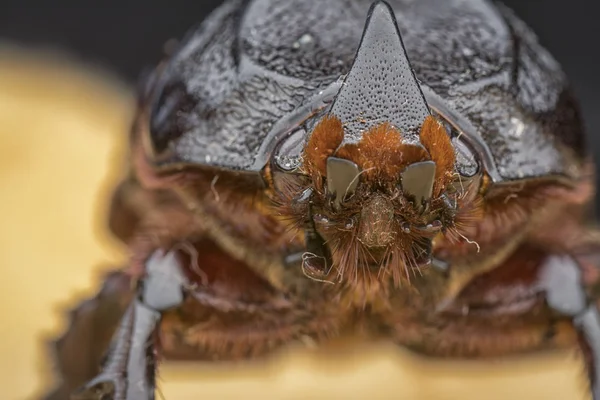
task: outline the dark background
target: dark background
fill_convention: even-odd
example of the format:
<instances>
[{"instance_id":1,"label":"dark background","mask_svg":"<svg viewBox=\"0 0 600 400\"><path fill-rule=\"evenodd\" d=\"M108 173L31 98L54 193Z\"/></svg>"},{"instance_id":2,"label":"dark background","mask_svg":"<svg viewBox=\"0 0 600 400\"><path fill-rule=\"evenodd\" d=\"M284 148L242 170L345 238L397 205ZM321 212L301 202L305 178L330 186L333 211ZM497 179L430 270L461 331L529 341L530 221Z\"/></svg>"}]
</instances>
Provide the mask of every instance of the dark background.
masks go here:
<instances>
[{"instance_id":1,"label":"dark background","mask_svg":"<svg viewBox=\"0 0 600 400\"><path fill-rule=\"evenodd\" d=\"M18 44L59 48L87 61L110 69L133 83L143 67L154 64L160 58L164 42L171 38L179 38L192 26L200 21L222 1L215 0L146 0L113 2L94 0L53 1L49 0L0 0L0 40L7 39ZM600 21L592 6L594 2L589 0L504 0L505 4L509 6L536 31L541 41L563 65L573 84L574 90L580 97L588 128L588 134L597 159L600 154L600 142L595 134L600 128L600 114L596 111L600 105L600 65L596 60L600 47Z\"/></svg>"}]
</instances>

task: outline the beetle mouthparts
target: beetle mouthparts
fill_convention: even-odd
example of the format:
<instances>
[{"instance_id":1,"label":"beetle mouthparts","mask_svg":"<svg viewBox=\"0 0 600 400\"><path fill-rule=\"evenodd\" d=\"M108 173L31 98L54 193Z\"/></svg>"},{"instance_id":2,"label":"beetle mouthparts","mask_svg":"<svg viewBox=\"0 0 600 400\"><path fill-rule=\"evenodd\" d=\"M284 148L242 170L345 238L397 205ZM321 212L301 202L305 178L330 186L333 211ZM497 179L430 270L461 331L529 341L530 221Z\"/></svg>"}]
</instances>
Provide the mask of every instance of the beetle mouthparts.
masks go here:
<instances>
[{"instance_id":1,"label":"beetle mouthparts","mask_svg":"<svg viewBox=\"0 0 600 400\"><path fill-rule=\"evenodd\" d=\"M432 161L424 161L411 164L401 174L402 190L415 198L415 205L420 208L424 202L428 201L432 197L436 168L436 164Z\"/></svg>"},{"instance_id":2,"label":"beetle mouthparts","mask_svg":"<svg viewBox=\"0 0 600 400\"><path fill-rule=\"evenodd\" d=\"M333 199L333 205L334 209L338 210L345 198L352 195L356 189L359 182L358 178L360 174L359 168L354 162L344 159L333 157L329 157L327 160L327 189L330 195Z\"/></svg>"}]
</instances>

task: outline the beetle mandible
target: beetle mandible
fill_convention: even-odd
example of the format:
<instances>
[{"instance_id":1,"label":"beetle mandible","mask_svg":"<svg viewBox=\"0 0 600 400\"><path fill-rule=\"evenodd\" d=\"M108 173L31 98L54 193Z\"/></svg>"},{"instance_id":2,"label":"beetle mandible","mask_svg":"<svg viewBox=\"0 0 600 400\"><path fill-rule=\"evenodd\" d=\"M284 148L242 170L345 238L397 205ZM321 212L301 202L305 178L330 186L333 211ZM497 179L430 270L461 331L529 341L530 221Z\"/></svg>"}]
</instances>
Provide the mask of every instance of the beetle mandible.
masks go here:
<instances>
[{"instance_id":1,"label":"beetle mandible","mask_svg":"<svg viewBox=\"0 0 600 400\"><path fill-rule=\"evenodd\" d=\"M585 136L578 108L562 69L525 24L506 8L484 0L346 1L229 0L183 40L178 49L157 66L140 87L137 115L131 131L131 172L115 191L109 223L113 233L131 248L130 266L109 276L98 295L73 312L70 329L54 344L62 382L48 398L154 399L156 359L229 360L257 357L304 337L319 342L358 332L367 339L384 337L419 352L442 357L484 357L577 344L586 358L592 394L600 400L597 361L600 353L600 322L595 304L598 292L597 233L587 214L594 194L593 165L585 149Z\"/></svg>"}]
</instances>

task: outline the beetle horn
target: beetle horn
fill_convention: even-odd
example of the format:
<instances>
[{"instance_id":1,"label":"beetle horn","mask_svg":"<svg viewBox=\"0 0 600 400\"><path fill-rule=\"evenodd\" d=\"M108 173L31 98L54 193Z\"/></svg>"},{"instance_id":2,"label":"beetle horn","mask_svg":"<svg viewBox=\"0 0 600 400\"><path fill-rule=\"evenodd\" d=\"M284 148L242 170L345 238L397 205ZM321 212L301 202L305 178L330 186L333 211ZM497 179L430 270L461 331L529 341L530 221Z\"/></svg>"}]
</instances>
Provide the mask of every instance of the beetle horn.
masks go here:
<instances>
[{"instance_id":1,"label":"beetle horn","mask_svg":"<svg viewBox=\"0 0 600 400\"><path fill-rule=\"evenodd\" d=\"M405 134L416 135L424 120L430 112L418 82L410 65L392 8L386 2L378 1L371 6L361 41L352 68L346 77L345 81L332 106L331 113L340 118L344 125L349 140L354 143L360 140L362 133L383 122L389 122Z\"/></svg>"}]
</instances>

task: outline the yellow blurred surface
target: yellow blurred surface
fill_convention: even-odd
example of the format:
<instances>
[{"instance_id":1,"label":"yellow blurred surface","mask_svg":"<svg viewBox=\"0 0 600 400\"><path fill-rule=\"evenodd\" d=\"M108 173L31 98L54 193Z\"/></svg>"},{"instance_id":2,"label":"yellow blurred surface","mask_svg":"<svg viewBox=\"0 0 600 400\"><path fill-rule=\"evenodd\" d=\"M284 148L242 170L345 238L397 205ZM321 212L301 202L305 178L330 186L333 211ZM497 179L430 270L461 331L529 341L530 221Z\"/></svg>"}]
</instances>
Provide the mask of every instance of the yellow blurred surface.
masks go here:
<instances>
[{"instance_id":1,"label":"yellow blurred surface","mask_svg":"<svg viewBox=\"0 0 600 400\"><path fill-rule=\"evenodd\" d=\"M131 116L132 97L126 89L101 74L94 74L54 58L42 58L4 49L0 54L0 260L2 274L0 281L0 399L31 399L52 379L45 341L65 328L64 311L97 289L99 272L124 260L124 251L106 232L103 220L112 183L117 180L125 136ZM357 399L585 399L585 383L579 358L567 353L483 362L458 362L425 360L389 345L357 346L341 344L335 348L307 351L294 350L255 365L203 365L195 367L166 363L160 374L160 385L165 399L329 399L334 398Z\"/></svg>"}]
</instances>

